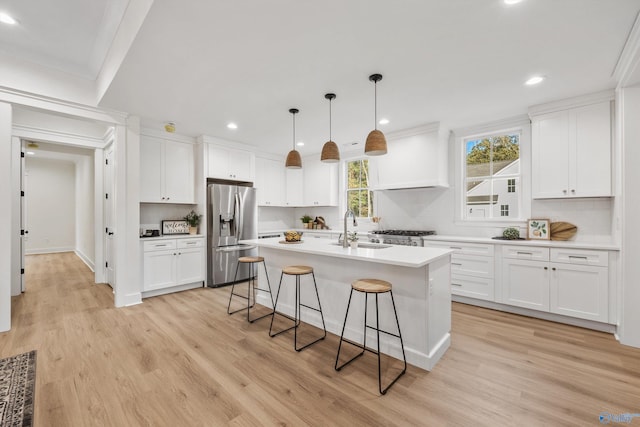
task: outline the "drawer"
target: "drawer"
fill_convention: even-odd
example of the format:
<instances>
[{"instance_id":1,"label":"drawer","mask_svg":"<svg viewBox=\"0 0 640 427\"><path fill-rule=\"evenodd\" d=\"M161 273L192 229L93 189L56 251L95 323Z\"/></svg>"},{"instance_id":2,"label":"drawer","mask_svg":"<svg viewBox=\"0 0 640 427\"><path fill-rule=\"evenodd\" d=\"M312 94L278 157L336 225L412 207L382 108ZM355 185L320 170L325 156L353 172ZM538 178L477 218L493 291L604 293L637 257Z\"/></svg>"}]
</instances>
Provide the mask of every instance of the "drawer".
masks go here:
<instances>
[{"instance_id":1,"label":"drawer","mask_svg":"<svg viewBox=\"0 0 640 427\"><path fill-rule=\"evenodd\" d=\"M508 246L503 246L502 251L503 258L519 259L541 261L549 261L549 248L540 247L518 246Z\"/></svg>"},{"instance_id":2,"label":"drawer","mask_svg":"<svg viewBox=\"0 0 640 427\"><path fill-rule=\"evenodd\" d=\"M436 241L424 240L424 245L431 247L442 247L454 250L456 254L480 255L487 256L494 256L494 244L479 244L475 243L453 242Z\"/></svg>"},{"instance_id":3,"label":"drawer","mask_svg":"<svg viewBox=\"0 0 640 427\"><path fill-rule=\"evenodd\" d=\"M463 276L459 276L455 274L452 274L451 289L452 294L462 296L491 301L494 300L494 279Z\"/></svg>"},{"instance_id":4,"label":"drawer","mask_svg":"<svg viewBox=\"0 0 640 427\"><path fill-rule=\"evenodd\" d=\"M494 262L493 257L470 255L459 255L455 252L451 258L451 273L458 275L469 275L479 277L490 278L494 278Z\"/></svg>"},{"instance_id":5,"label":"drawer","mask_svg":"<svg viewBox=\"0 0 640 427\"><path fill-rule=\"evenodd\" d=\"M551 261L561 263L597 266L608 266L608 252L606 251L558 248L551 248L550 256Z\"/></svg>"},{"instance_id":6,"label":"drawer","mask_svg":"<svg viewBox=\"0 0 640 427\"><path fill-rule=\"evenodd\" d=\"M147 241L143 242L143 248L144 252L148 252L152 251L161 250L176 249L176 242L175 238L170 240L161 240Z\"/></svg>"},{"instance_id":7,"label":"drawer","mask_svg":"<svg viewBox=\"0 0 640 427\"><path fill-rule=\"evenodd\" d=\"M180 248L204 247L204 239L202 238L194 238L190 239L181 239L177 240L177 247Z\"/></svg>"}]
</instances>

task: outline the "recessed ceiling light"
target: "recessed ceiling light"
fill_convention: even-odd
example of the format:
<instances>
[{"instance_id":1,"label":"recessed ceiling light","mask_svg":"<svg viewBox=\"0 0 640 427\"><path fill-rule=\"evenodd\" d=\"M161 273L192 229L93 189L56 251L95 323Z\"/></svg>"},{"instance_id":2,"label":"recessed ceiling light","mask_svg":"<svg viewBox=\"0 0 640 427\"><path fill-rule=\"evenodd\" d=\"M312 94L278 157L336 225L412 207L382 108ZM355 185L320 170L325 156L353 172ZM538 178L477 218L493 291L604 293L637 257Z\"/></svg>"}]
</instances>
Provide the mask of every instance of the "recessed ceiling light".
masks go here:
<instances>
[{"instance_id":1,"label":"recessed ceiling light","mask_svg":"<svg viewBox=\"0 0 640 427\"><path fill-rule=\"evenodd\" d=\"M31 151L27 151L26 154L31 156L35 155L35 152Z\"/></svg>"},{"instance_id":2,"label":"recessed ceiling light","mask_svg":"<svg viewBox=\"0 0 640 427\"><path fill-rule=\"evenodd\" d=\"M303 146L306 144L302 141L300 141L295 145L299 146Z\"/></svg>"},{"instance_id":3,"label":"recessed ceiling light","mask_svg":"<svg viewBox=\"0 0 640 427\"><path fill-rule=\"evenodd\" d=\"M227 124L227 128L232 129L237 129L238 127L236 123L231 122Z\"/></svg>"},{"instance_id":4,"label":"recessed ceiling light","mask_svg":"<svg viewBox=\"0 0 640 427\"><path fill-rule=\"evenodd\" d=\"M380 119L378 123L381 125L385 125L389 123L389 120L385 118L381 118L383 119Z\"/></svg>"},{"instance_id":5,"label":"recessed ceiling light","mask_svg":"<svg viewBox=\"0 0 640 427\"><path fill-rule=\"evenodd\" d=\"M542 76L534 76L530 78L525 82L525 85L529 85L529 86L538 84L542 82L545 78Z\"/></svg>"},{"instance_id":6,"label":"recessed ceiling light","mask_svg":"<svg viewBox=\"0 0 640 427\"><path fill-rule=\"evenodd\" d=\"M0 12L0 22L7 24L12 25L16 24L17 22L15 19L6 13L4 12Z\"/></svg>"},{"instance_id":7,"label":"recessed ceiling light","mask_svg":"<svg viewBox=\"0 0 640 427\"><path fill-rule=\"evenodd\" d=\"M508 5L511 5L516 4L521 2L523 0L504 0L504 3Z\"/></svg>"}]
</instances>

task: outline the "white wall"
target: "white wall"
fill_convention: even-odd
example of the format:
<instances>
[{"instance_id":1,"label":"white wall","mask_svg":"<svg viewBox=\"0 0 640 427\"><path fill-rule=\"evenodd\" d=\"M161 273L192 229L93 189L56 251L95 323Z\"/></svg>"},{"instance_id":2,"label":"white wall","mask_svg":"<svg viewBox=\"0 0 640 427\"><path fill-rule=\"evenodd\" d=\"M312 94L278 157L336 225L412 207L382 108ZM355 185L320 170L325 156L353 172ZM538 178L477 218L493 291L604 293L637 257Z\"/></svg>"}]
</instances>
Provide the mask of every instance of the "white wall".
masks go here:
<instances>
[{"instance_id":1,"label":"white wall","mask_svg":"<svg viewBox=\"0 0 640 427\"><path fill-rule=\"evenodd\" d=\"M76 218L75 189L75 165L72 161L32 157L26 157L26 183L25 190L26 212L26 228L29 232L25 245L27 254L71 251L75 250Z\"/></svg>"},{"instance_id":2,"label":"white wall","mask_svg":"<svg viewBox=\"0 0 640 427\"><path fill-rule=\"evenodd\" d=\"M0 102L0 203L3 207L0 211L0 332L7 331L11 328L11 275L12 245L11 235L15 231L12 227L12 209L8 208L13 204L11 170L12 172L11 148L12 108L10 104Z\"/></svg>"},{"instance_id":3,"label":"white wall","mask_svg":"<svg viewBox=\"0 0 640 427\"><path fill-rule=\"evenodd\" d=\"M75 185L75 197L76 201L75 210L76 220L75 237L75 253L94 271L95 253L95 243L94 226L95 220L94 161L93 157L87 156L82 156L76 162Z\"/></svg>"},{"instance_id":4,"label":"white wall","mask_svg":"<svg viewBox=\"0 0 640 427\"><path fill-rule=\"evenodd\" d=\"M184 218L192 209L201 214L205 213L200 211L199 211L196 205L185 204L185 205L145 203L140 203L140 227L144 229L156 229L161 230L161 222L164 220L179 220Z\"/></svg>"}]
</instances>

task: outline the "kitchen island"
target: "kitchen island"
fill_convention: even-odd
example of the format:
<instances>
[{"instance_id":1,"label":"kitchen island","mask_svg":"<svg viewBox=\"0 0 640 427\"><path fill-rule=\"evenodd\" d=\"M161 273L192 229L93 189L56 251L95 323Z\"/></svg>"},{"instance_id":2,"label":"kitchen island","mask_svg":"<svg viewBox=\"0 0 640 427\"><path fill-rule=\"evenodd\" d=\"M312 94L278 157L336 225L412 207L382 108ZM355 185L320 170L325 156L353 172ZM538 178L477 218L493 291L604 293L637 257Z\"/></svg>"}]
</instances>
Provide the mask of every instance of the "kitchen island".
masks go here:
<instances>
[{"instance_id":1,"label":"kitchen island","mask_svg":"<svg viewBox=\"0 0 640 427\"><path fill-rule=\"evenodd\" d=\"M327 331L337 335L341 333L352 281L361 278L376 278L391 281L408 363L430 371L449 347L451 322L450 263L450 249L365 244L368 247L344 248L334 240L309 239L300 243L282 243L282 237L244 241L258 246L260 255L264 256L275 299L282 267L290 265L308 265L314 268ZM344 337L362 343L364 311L364 295L355 292ZM285 283L278 304L278 311L294 316L295 287L291 278L284 276ZM380 328L396 333L390 298L381 295L380 302ZM400 359L402 355L399 341L395 338L382 335L380 344L381 352ZM314 297L310 278L302 278L302 302L313 305ZM319 328L322 324L319 313L303 309L302 320ZM375 331L369 331L367 337L368 346L375 349L376 339ZM258 303L270 306L268 294L258 296ZM374 318L374 302L370 300L368 317L370 323ZM261 268L259 282L266 283Z\"/></svg>"}]
</instances>

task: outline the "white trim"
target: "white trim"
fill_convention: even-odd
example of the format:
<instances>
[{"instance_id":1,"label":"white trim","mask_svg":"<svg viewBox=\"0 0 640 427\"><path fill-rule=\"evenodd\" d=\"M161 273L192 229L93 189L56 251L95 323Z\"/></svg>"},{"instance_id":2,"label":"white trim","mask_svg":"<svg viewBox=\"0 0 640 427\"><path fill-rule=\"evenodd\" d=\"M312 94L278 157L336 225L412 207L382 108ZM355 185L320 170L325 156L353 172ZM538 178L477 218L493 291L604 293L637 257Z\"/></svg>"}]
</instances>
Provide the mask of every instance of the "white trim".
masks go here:
<instances>
[{"instance_id":1,"label":"white trim","mask_svg":"<svg viewBox=\"0 0 640 427\"><path fill-rule=\"evenodd\" d=\"M204 287L204 281L199 282L195 282L190 284L186 284L172 287L154 290L142 292L142 299L171 293L172 293Z\"/></svg>"},{"instance_id":2,"label":"white trim","mask_svg":"<svg viewBox=\"0 0 640 427\"><path fill-rule=\"evenodd\" d=\"M590 105L596 103L608 101L613 101L615 98L615 94L614 89L580 96L561 100L553 102L531 106L528 111L530 118L544 114Z\"/></svg>"},{"instance_id":3,"label":"white trim","mask_svg":"<svg viewBox=\"0 0 640 427\"><path fill-rule=\"evenodd\" d=\"M455 138L459 138L464 135L464 139L477 137L515 129L519 129L530 124L530 118L526 115L520 115L504 119L465 127L452 130Z\"/></svg>"},{"instance_id":4,"label":"white trim","mask_svg":"<svg viewBox=\"0 0 640 427\"><path fill-rule=\"evenodd\" d=\"M86 148L100 149L105 147L105 140L102 138L91 137L80 134L71 133L67 132L63 132L29 126L17 125L13 125L12 131L14 136L24 139L46 142L52 142ZM105 136L109 136L108 132Z\"/></svg>"},{"instance_id":5,"label":"white trim","mask_svg":"<svg viewBox=\"0 0 640 427\"><path fill-rule=\"evenodd\" d=\"M141 136L146 136L158 138L163 139L169 139L173 141L182 142L192 144L197 144L196 138L191 137L184 135L173 133L169 133L165 131L149 128L141 128L140 133Z\"/></svg>"},{"instance_id":6,"label":"white trim","mask_svg":"<svg viewBox=\"0 0 640 427\"><path fill-rule=\"evenodd\" d=\"M213 145L221 146L234 149L248 151L254 153L256 148L257 147L247 144L243 143L205 135L201 135L196 138L197 143L215 144Z\"/></svg>"},{"instance_id":7,"label":"white trim","mask_svg":"<svg viewBox=\"0 0 640 427\"><path fill-rule=\"evenodd\" d=\"M83 252L76 249L74 252L87 266L91 271L95 273L94 264Z\"/></svg>"},{"instance_id":8,"label":"white trim","mask_svg":"<svg viewBox=\"0 0 640 427\"><path fill-rule=\"evenodd\" d=\"M613 75L614 80L618 82L618 88L627 86L629 84L629 80L632 76L634 71L640 66L640 13L638 13L629 34L622 51L619 57L614 70Z\"/></svg>"},{"instance_id":9,"label":"white trim","mask_svg":"<svg viewBox=\"0 0 640 427\"><path fill-rule=\"evenodd\" d=\"M97 108L81 104L44 96L0 86L0 101L18 105L28 106L47 111L63 113L64 114L108 123L123 124L126 122L127 113L102 109Z\"/></svg>"},{"instance_id":10,"label":"white trim","mask_svg":"<svg viewBox=\"0 0 640 427\"><path fill-rule=\"evenodd\" d=\"M435 122L427 124L416 127L386 133L386 139L391 140L401 138L409 137L426 133L431 133L438 132L440 128L440 122Z\"/></svg>"},{"instance_id":11,"label":"white trim","mask_svg":"<svg viewBox=\"0 0 640 427\"><path fill-rule=\"evenodd\" d=\"M54 253L75 252L75 249L72 245L67 247L63 247L43 248L34 248L26 250L25 255L36 255Z\"/></svg>"}]
</instances>

